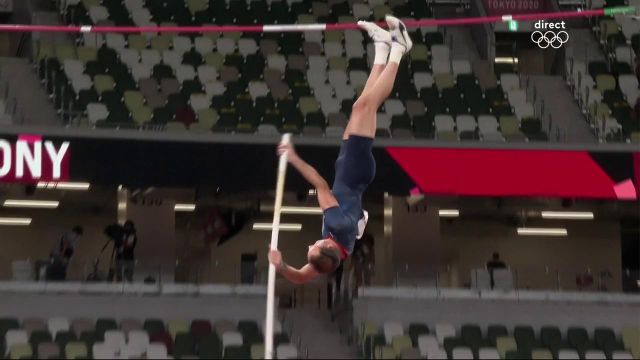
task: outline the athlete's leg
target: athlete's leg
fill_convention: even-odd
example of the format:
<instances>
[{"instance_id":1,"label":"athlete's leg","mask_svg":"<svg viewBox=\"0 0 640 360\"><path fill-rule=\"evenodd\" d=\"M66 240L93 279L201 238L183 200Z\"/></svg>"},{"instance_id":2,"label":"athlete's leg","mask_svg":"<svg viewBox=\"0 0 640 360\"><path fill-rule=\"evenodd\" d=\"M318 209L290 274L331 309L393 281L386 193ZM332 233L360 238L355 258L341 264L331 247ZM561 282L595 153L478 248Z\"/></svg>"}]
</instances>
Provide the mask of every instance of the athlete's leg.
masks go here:
<instances>
[{"instance_id":1,"label":"athlete's leg","mask_svg":"<svg viewBox=\"0 0 640 360\"><path fill-rule=\"evenodd\" d=\"M367 80L360 96L369 92L374 86L386 66L390 50L391 50L392 40L391 34L374 23L366 21L359 21L358 24L360 28L366 31L374 43L375 51L374 61ZM354 127L352 123L351 118L343 135L343 139L348 139L349 135L353 133ZM369 132L365 130L364 134L368 134ZM375 124L374 125L374 135L375 133ZM375 119L372 121L375 123Z\"/></svg>"},{"instance_id":2,"label":"athlete's leg","mask_svg":"<svg viewBox=\"0 0 640 360\"><path fill-rule=\"evenodd\" d=\"M392 39L391 35L388 31L383 29L373 22L363 21L358 22L359 27L367 32L374 44L375 50L375 54L373 64L364 88L363 93L373 86L384 69L387 63L388 58L392 43Z\"/></svg>"},{"instance_id":3,"label":"athlete's leg","mask_svg":"<svg viewBox=\"0 0 640 360\"><path fill-rule=\"evenodd\" d=\"M387 16L387 21L392 38L392 44L388 62L378 77L373 84L365 89L353 106L351 117L344 134L343 139L347 139L351 135L356 135L374 138L376 130L376 114L377 110L386 99L392 91L399 64L403 55L411 49L412 44L405 27L403 23L395 17Z\"/></svg>"}]
</instances>

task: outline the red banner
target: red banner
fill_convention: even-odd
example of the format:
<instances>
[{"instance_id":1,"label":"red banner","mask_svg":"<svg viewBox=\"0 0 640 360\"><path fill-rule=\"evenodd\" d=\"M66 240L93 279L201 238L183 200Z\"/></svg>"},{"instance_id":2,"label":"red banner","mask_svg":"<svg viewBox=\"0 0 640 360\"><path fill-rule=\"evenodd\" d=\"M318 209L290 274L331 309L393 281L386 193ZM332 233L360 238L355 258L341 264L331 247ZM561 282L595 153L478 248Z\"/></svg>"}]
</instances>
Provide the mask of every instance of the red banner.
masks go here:
<instances>
[{"instance_id":1,"label":"red banner","mask_svg":"<svg viewBox=\"0 0 640 360\"><path fill-rule=\"evenodd\" d=\"M622 179L616 180L585 151L500 150L462 149L432 149L422 148L388 147L387 151L411 178L424 194L438 195L489 196L562 197L631 200L637 199L637 190L632 179Z\"/></svg>"},{"instance_id":2,"label":"red banner","mask_svg":"<svg viewBox=\"0 0 640 360\"><path fill-rule=\"evenodd\" d=\"M544 12L546 8L546 0L483 0L487 15L491 16L495 16L509 14L520 14Z\"/></svg>"},{"instance_id":3,"label":"red banner","mask_svg":"<svg viewBox=\"0 0 640 360\"><path fill-rule=\"evenodd\" d=\"M0 182L23 183L33 184L41 181L52 182L65 181L69 180L69 165L70 159L69 142L62 142L56 143L47 140L43 140L40 136L22 135L17 141L13 142L0 138Z\"/></svg>"}]
</instances>

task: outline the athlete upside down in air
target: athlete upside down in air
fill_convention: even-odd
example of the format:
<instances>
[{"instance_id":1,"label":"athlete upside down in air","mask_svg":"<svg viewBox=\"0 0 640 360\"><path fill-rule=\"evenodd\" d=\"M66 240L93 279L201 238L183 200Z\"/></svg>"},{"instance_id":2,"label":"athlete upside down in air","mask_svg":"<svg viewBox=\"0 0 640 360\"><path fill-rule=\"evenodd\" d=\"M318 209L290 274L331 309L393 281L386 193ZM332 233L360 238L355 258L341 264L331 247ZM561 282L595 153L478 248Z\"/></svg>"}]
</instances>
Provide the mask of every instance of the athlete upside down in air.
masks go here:
<instances>
[{"instance_id":1,"label":"athlete upside down in air","mask_svg":"<svg viewBox=\"0 0 640 360\"><path fill-rule=\"evenodd\" d=\"M317 171L298 156L291 144L280 144L278 148L279 156L287 151L289 161L316 190L319 204L324 214L323 220L322 239L308 247L308 263L298 270L283 261L281 253L276 250L271 250L268 256L271 263L275 265L278 272L292 283L302 284L322 274L331 273L339 266L340 262L350 256L356 240L362 236L369 215L362 208L362 195L374 178L376 165L372 152L372 145L376 130L376 114L378 109L391 93L401 59L412 48L412 42L403 23L397 18L386 15L389 32L370 22L359 21L358 25L369 34L375 45L375 54L374 63L363 91L353 106L349 122L345 130L339 154L335 164L335 177L332 189Z\"/></svg>"}]
</instances>

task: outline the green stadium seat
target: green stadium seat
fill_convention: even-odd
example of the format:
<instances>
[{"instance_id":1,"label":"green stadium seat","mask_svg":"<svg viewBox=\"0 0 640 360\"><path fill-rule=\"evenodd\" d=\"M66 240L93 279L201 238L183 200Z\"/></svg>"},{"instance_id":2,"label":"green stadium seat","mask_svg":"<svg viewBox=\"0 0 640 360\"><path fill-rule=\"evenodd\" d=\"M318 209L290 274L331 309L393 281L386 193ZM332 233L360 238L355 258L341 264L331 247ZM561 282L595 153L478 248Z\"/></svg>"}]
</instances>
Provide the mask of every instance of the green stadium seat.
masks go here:
<instances>
[{"instance_id":1,"label":"green stadium seat","mask_svg":"<svg viewBox=\"0 0 640 360\"><path fill-rule=\"evenodd\" d=\"M253 344L250 349L251 359L254 360L264 359L264 352L265 352L264 348L264 344L260 343L258 344Z\"/></svg>"},{"instance_id":2,"label":"green stadium seat","mask_svg":"<svg viewBox=\"0 0 640 360\"><path fill-rule=\"evenodd\" d=\"M145 319L144 323L143 324L143 328L149 335L150 336L155 333L157 332L161 332L165 331L165 327L164 322L160 319Z\"/></svg>"},{"instance_id":3,"label":"green stadium seat","mask_svg":"<svg viewBox=\"0 0 640 360\"><path fill-rule=\"evenodd\" d=\"M114 79L110 76L109 75L105 75L99 74L101 75L96 75L94 78L94 85L95 89L99 95L107 91L110 91L115 90L115 83Z\"/></svg>"},{"instance_id":4,"label":"green stadium seat","mask_svg":"<svg viewBox=\"0 0 640 360\"><path fill-rule=\"evenodd\" d=\"M65 347L64 354L66 359L84 359L89 358L89 353L87 345L83 342L69 342Z\"/></svg>"},{"instance_id":5,"label":"green stadium seat","mask_svg":"<svg viewBox=\"0 0 640 360\"><path fill-rule=\"evenodd\" d=\"M513 351L517 352L517 344L515 338L509 336L499 335L501 336L496 336L495 340L497 349L499 354L502 359L505 359L507 352L511 352Z\"/></svg>"},{"instance_id":6,"label":"green stadium seat","mask_svg":"<svg viewBox=\"0 0 640 360\"><path fill-rule=\"evenodd\" d=\"M119 57L116 51L110 48L104 46L100 48L99 47L97 55L98 61L98 62L107 67L109 67L119 62Z\"/></svg>"},{"instance_id":7,"label":"green stadium seat","mask_svg":"<svg viewBox=\"0 0 640 360\"><path fill-rule=\"evenodd\" d=\"M152 120L153 116L153 111L150 107L146 106L142 106L142 107L132 110L131 111L131 115L132 119L137 125L141 126L147 123Z\"/></svg>"},{"instance_id":8,"label":"green stadium seat","mask_svg":"<svg viewBox=\"0 0 640 360\"><path fill-rule=\"evenodd\" d=\"M461 347L465 345L463 341L459 338L449 337L444 339L443 346L449 358L453 358L453 349L459 347Z\"/></svg>"},{"instance_id":9,"label":"green stadium seat","mask_svg":"<svg viewBox=\"0 0 640 360\"><path fill-rule=\"evenodd\" d=\"M63 350L66 349L66 345L72 342L76 342L77 341L77 337L74 331L60 331L56 334L55 339L55 343L58 344L59 348Z\"/></svg>"},{"instance_id":10,"label":"green stadium seat","mask_svg":"<svg viewBox=\"0 0 640 360\"><path fill-rule=\"evenodd\" d=\"M507 360L519 360L532 359L532 357L531 352L522 351L516 350L510 350L505 353L505 354L503 358Z\"/></svg>"},{"instance_id":11,"label":"green stadium seat","mask_svg":"<svg viewBox=\"0 0 640 360\"><path fill-rule=\"evenodd\" d=\"M386 345L386 340L384 334L377 334L375 335L369 335L364 339L363 346L363 351L366 358L372 358L374 354L374 350L379 347Z\"/></svg>"},{"instance_id":12,"label":"green stadium seat","mask_svg":"<svg viewBox=\"0 0 640 360\"><path fill-rule=\"evenodd\" d=\"M214 126L214 131L221 132L231 132L237 129L239 118L234 109L232 108L225 108L220 111L219 115L220 115L218 120Z\"/></svg>"},{"instance_id":13,"label":"green stadium seat","mask_svg":"<svg viewBox=\"0 0 640 360\"><path fill-rule=\"evenodd\" d=\"M320 107L315 97L302 97L299 101L299 108L301 112L304 116L311 113L315 113L319 111Z\"/></svg>"},{"instance_id":14,"label":"green stadium seat","mask_svg":"<svg viewBox=\"0 0 640 360\"><path fill-rule=\"evenodd\" d=\"M174 349L174 356L177 358L182 358L186 356L196 356L196 345L197 343L195 337L188 333L177 333L175 338Z\"/></svg>"},{"instance_id":15,"label":"green stadium seat","mask_svg":"<svg viewBox=\"0 0 640 360\"><path fill-rule=\"evenodd\" d=\"M254 112L248 112L240 115L237 127L238 132L247 133L254 133L256 130L260 122L260 117Z\"/></svg>"},{"instance_id":16,"label":"green stadium seat","mask_svg":"<svg viewBox=\"0 0 640 360\"><path fill-rule=\"evenodd\" d=\"M251 354L249 348L245 346L230 346L226 348L225 347L222 359L246 359L250 358Z\"/></svg>"},{"instance_id":17,"label":"green stadium seat","mask_svg":"<svg viewBox=\"0 0 640 360\"><path fill-rule=\"evenodd\" d=\"M86 64L87 63L93 61L97 61L98 55L97 50L95 47L87 46L80 46L77 50L78 60L79 60Z\"/></svg>"},{"instance_id":18,"label":"green stadium seat","mask_svg":"<svg viewBox=\"0 0 640 360\"><path fill-rule=\"evenodd\" d=\"M594 330L594 342L599 348L603 349L609 344L617 342L616 336L614 332L611 328L605 328L601 327Z\"/></svg>"},{"instance_id":19,"label":"green stadium seat","mask_svg":"<svg viewBox=\"0 0 640 360\"><path fill-rule=\"evenodd\" d=\"M543 326L540 331L540 341L543 346L548 348L552 350L561 348L564 344L562 340L562 335L558 327L552 326Z\"/></svg>"},{"instance_id":20,"label":"green stadium seat","mask_svg":"<svg viewBox=\"0 0 640 360\"><path fill-rule=\"evenodd\" d=\"M55 53L57 58L60 63L62 63L67 59L76 59L77 57L76 50L74 46L66 44L62 44L64 45L57 45L55 48Z\"/></svg>"},{"instance_id":21,"label":"green stadium seat","mask_svg":"<svg viewBox=\"0 0 640 360\"><path fill-rule=\"evenodd\" d=\"M413 118L414 132L416 137L421 138L433 138L435 129L434 130L433 118L427 115L423 115L421 116L417 116Z\"/></svg>"},{"instance_id":22,"label":"green stadium seat","mask_svg":"<svg viewBox=\"0 0 640 360\"><path fill-rule=\"evenodd\" d=\"M540 348L533 348L531 352L531 359L536 360L550 360L554 359L553 355L552 354L548 349Z\"/></svg>"},{"instance_id":23,"label":"green stadium seat","mask_svg":"<svg viewBox=\"0 0 640 360\"><path fill-rule=\"evenodd\" d=\"M152 38L150 41L150 48L161 52L170 49L172 45L172 36L171 36L167 34L162 34Z\"/></svg>"},{"instance_id":24,"label":"green stadium seat","mask_svg":"<svg viewBox=\"0 0 640 360\"><path fill-rule=\"evenodd\" d=\"M465 345L473 349L478 349L482 345L483 341L481 329L478 325L465 324L461 328L460 333L460 337Z\"/></svg>"},{"instance_id":25,"label":"green stadium seat","mask_svg":"<svg viewBox=\"0 0 640 360\"><path fill-rule=\"evenodd\" d=\"M413 347L412 341L410 337L406 335L397 335L392 338L392 343L391 341L392 347L393 349L396 354L400 354L403 350L409 349Z\"/></svg>"},{"instance_id":26,"label":"green stadium seat","mask_svg":"<svg viewBox=\"0 0 640 360\"><path fill-rule=\"evenodd\" d=\"M393 347L384 345L385 346L377 346L375 349L374 355L373 359L396 359L398 355L395 351Z\"/></svg>"},{"instance_id":27,"label":"green stadium seat","mask_svg":"<svg viewBox=\"0 0 640 360\"><path fill-rule=\"evenodd\" d=\"M31 333L29 337L29 343L32 347L34 349L38 349L38 346L42 343L48 343L53 341L52 337L48 330L39 330Z\"/></svg>"},{"instance_id":28,"label":"green stadium seat","mask_svg":"<svg viewBox=\"0 0 640 360\"><path fill-rule=\"evenodd\" d=\"M216 332L211 332L202 336L198 343L198 353L201 358L211 358L216 359L221 357L222 353L222 346L220 338Z\"/></svg>"},{"instance_id":29,"label":"green stadium seat","mask_svg":"<svg viewBox=\"0 0 640 360\"><path fill-rule=\"evenodd\" d=\"M98 337L101 341L104 337L104 333L107 331L112 330L117 330L118 328L118 324L116 320L112 318L100 318L96 320L96 323L95 332Z\"/></svg>"},{"instance_id":30,"label":"green stadium seat","mask_svg":"<svg viewBox=\"0 0 640 360\"><path fill-rule=\"evenodd\" d=\"M429 329L427 325L423 323L410 323L408 327L408 334L412 341L413 346L416 347L418 346L418 341L417 341L419 336L429 334ZM416 119L414 117L414 128Z\"/></svg>"},{"instance_id":31,"label":"green stadium seat","mask_svg":"<svg viewBox=\"0 0 640 360\"><path fill-rule=\"evenodd\" d=\"M542 128L541 120L537 118L524 118L521 122L521 129L524 134L529 140L536 141L547 141L548 139Z\"/></svg>"},{"instance_id":32,"label":"green stadium seat","mask_svg":"<svg viewBox=\"0 0 640 360\"><path fill-rule=\"evenodd\" d=\"M141 92L137 91L133 91L129 90L129 91L124 92L124 102L128 109L132 112L145 106L145 102L144 97Z\"/></svg>"},{"instance_id":33,"label":"green stadium seat","mask_svg":"<svg viewBox=\"0 0 640 360\"><path fill-rule=\"evenodd\" d=\"M577 348L583 345L590 343L589 337L586 329L582 327L570 327L567 331L567 341L572 347Z\"/></svg>"},{"instance_id":34,"label":"green stadium seat","mask_svg":"<svg viewBox=\"0 0 640 360\"><path fill-rule=\"evenodd\" d=\"M530 326L516 326L514 329L513 335L515 339L518 346L518 350L530 350L536 346L536 339L534 329Z\"/></svg>"},{"instance_id":35,"label":"green stadium seat","mask_svg":"<svg viewBox=\"0 0 640 360\"><path fill-rule=\"evenodd\" d=\"M34 353L32 348L31 345L27 344L15 344L10 347L9 352L9 358L12 359L29 359L33 358Z\"/></svg>"}]
</instances>

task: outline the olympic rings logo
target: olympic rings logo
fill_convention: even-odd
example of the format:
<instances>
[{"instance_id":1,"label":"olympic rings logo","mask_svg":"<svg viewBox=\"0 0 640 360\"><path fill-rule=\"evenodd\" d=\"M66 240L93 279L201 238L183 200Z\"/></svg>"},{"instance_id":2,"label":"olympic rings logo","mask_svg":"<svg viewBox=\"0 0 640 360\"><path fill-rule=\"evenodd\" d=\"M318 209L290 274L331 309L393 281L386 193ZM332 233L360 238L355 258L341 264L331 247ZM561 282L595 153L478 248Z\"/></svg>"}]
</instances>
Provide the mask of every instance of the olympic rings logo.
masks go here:
<instances>
[{"instance_id":1,"label":"olympic rings logo","mask_svg":"<svg viewBox=\"0 0 640 360\"><path fill-rule=\"evenodd\" d=\"M564 30L557 33L550 31L543 32L536 30L531 35L531 40L536 44L542 49L548 48L550 46L555 49L559 48L569 40L569 34Z\"/></svg>"}]
</instances>

